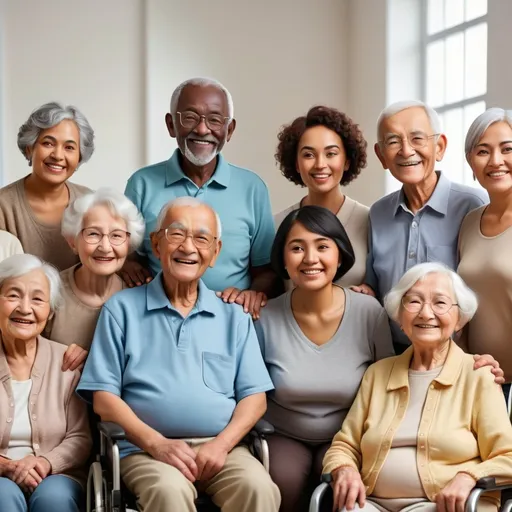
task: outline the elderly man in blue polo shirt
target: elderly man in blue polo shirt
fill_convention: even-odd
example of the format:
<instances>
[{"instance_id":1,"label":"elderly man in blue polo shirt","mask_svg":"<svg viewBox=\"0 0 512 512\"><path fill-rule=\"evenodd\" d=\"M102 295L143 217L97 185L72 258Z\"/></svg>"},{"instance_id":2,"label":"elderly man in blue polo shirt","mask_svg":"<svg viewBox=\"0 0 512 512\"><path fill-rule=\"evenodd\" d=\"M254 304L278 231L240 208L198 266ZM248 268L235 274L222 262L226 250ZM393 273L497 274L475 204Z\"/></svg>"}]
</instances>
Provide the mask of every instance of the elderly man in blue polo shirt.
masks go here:
<instances>
[{"instance_id":1,"label":"elderly man in blue polo shirt","mask_svg":"<svg viewBox=\"0 0 512 512\"><path fill-rule=\"evenodd\" d=\"M194 78L181 83L172 94L170 112L164 117L170 136L176 139L178 147L169 160L140 169L128 181L125 193L140 210L146 221L146 236L139 253L138 263L132 260L126 262L122 276L129 285L142 284L150 274L154 275L160 270L160 263L152 252L149 234L154 230L156 218L163 204L176 197L185 196L195 197L211 205L219 215L224 228L224 248L214 268L208 269L203 278L206 285L212 290L222 293L224 299L231 302L236 301L258 316L260 306L266 304L266 295L272 294L275 283L275 276L270 268L270 252L275 232L267 187L255 173L228 163L220 153L225 144L231 139L236 126L232 97L228 90L217 81L204 78Z\"/></svg>"},{"instance_id":2,"label":"elderly man in blue polo shirt","mask_svg":"<svg viewBox=\"0 0 512 512\"><path fill-rule=\"evenodd\" d=\"M194 502L198 488L208 493L223 512L277 512L280 504L279 491L261 464L240 442L266 410L265 392L274 389L261 355L251 318L241 307L224 302L201 281L206 269L214 266L221 248L221 222L211 207L193 198L183 197L165 205L157 219L151 241L155 257L161 262L162 269L149 284L125 290L113 296L102 309L89 356L78 389L80 395L93 403L95 412L104 420L118 423L125 430L128 441L121 443L121 475L128 489L136 496L141 509L153 512L195 511Z\"/></svg>"},{"instance_id":3,"label":"elderly man in blue polo shirt","mask_svg":"<svg viewBox=\"0 0 512 512\"><path fill-rule=\"evenodd\" d=\"M451 182L443 172L435 170L436 162L442 161L447 145L446 136L442 133L439 117L433 109L418 100L391 104L380 114L377 124L378 141L375 145L375 151L384 169L389 169L392 175L403 184L401 189L378 200L370 209L369 249L365 281L366 285L357 288L362 292L375 294L380 301L406 271L416 264L429 261L441 262L455 270L458 262L457 249L458 235L462 221L468 212L488 202L488 196L484 191ZM400 354L410 343L397 324L391 321L395 350Z\"/></svg>"}]
</instances>

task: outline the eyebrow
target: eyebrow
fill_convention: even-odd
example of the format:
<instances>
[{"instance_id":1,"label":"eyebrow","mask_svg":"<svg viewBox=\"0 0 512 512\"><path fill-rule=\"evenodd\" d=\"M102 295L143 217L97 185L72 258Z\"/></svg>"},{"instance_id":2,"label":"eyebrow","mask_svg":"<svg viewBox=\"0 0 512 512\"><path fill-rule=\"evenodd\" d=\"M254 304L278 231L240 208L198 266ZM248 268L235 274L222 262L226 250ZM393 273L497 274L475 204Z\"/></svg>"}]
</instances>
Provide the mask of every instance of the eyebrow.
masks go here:
<instances>
[{"instance_id":1,"label":"eyebrow","mask_svg":"<svg viewBox=\"0 0 512 512\"><path fill-rule=\"evenodd\" d=\"M340 148L338 145L334 144L326 146L322 149L326 150L329 149L335 149L333 148L340 149ZM315 150L315 148L311 146L304 146L299 150L305 150L305 149L313 151Z\"/></svg>"},{"instance_id":2,"label":"eyebrow","mask_svg":"<svg viewBox=\"0 0 512 512\"><path fill-rule=\"evenodd\" d=\"M56 143L57 141L58 140L54 137L50 135L46 135L44 136L43 136L42 140L46 139L50 139L52 141ZM71 139L64 142L67 143L65 144L72 143L76 145L77 145L77 142Z\"/></svg>"},{"instance_id":3,"label":"eyebrow","mask_svg":"<svg viewBox=\"0 0 512 512\"><path fill-rule=\"evenodd\" d=\"M289 241L287 244L296 243L302 243L306 241L303 239L297 238ZM319 237L314 239L314 242L325 241L330 241L331 239L327 237Z\"/></svg>"},{"instance_id":4,"label":"eyebrow","mask_svg":"<svg viewBox=\"0 0 512 512\"><path fill-rule=\"evenodd\" d=\"M20 294L23 294L23 290L20 288L16 286L12 286L7 288L7 291L12 291L16 292ZM33 290L31 290L31 293L35 293L35 294L39 293L44 295L45 293L45 291L41 289L37 288Z\"/></svg>"},{"instance_id":5,"label":"eyebrow","mask_svg":"<svg viewBox=\"0 0 512 512\"><path fill-rule=\"evenodd\" d=\"M487 143L480 143L475 146L477 147L491 147L491 145ZM499 143L500 146L507 144L511 144L512 142L512 140L507 140Z\"/></svg>"},{"instance_id":6,"label":"eyebrow","mask_svg":"<svg viewBox=\"0 0 512 512\"><path fill-rule=\"evenodd\" d=\"M168 228L179 229L187 232L187 228L181 223L182 222L176 221L174 222L168 226ZM196 233L211 234L211 230L208 228L202 227L197 230L193 232Z\"/></svg>"}]
</instances>

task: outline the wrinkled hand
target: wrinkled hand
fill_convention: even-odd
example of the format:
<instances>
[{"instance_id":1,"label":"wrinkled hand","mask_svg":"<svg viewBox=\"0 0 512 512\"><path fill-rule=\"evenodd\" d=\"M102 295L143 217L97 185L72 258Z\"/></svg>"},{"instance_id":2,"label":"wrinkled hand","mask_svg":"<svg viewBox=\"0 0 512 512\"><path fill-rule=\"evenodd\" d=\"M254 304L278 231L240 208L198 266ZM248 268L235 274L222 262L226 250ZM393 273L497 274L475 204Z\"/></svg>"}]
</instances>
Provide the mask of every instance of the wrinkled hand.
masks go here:
<instances>
[{"instance_id":1,"label":"wrinkled hand","mask_svg":"<svg viewBox=\"0 0 512 512\"><path fill-rule=\"evenodd\" d=\"M188 444L181 440L163 439L148 450L149 454L155 459L168 464L176 468L192 483L196 481L198 477L198 470L196 462L196 454Z\"/></svg>"},{"instance_id":2,"label":"wrinkled hand","mask_svg":"<svg viewBox=\"0 0 512 512\"><path fill-rule=\"evenodd\" d=\"M333 512L337 512L345 508L348 510L353 510L357 501L361 509L364 505L366 500L366 491L359 472L350 467L340 467L332 472L333 480L331 484L333 491Z\"/></svg>"},{"instance_id":3,"label":"wrinkled hand","mask_svg":"<svg viewBox=\"0 0 512 512\"><path fill-rule=\"evenodd\" d=\"M198 480L206 481L214 477L224 466L228 453L227 447L216 439L215 439L201 445L196 457L196 462L198 470Z\"/></svg>"},{"instance_id":4,"label":"wrinkled hand","mask_svg":"<svg viewBox=\"0 0 512 512\"><path fill-rule=\"evenodd\" d=\"M491 372L495 377L495 383L502 385L501 384L505 383L504 373L498 361L496 361L492 355L487 354L481 355L476 354L473 356L475 361L474 366L474 370L486 366L491 366Z\"/></svg>"},{"instance_id":5,"label":"wrinkled hand","mask_svg":"<svg viewBox=\"0 0 512 512\"><path fill-rule=\"evenodd\" d=\"M456 475L436 497L437 512L464 512L466 501L470 493L476 484L476 479L465 473L457 473Z\"/></svg>"},{"instance_id":6,"label":"wrinkled hand","mask_svg":"<svg viewBox=\"0 0 512 512\"><path fill-rule=\"evenodd\" d=\"M222 292L216 292L217 296L221 298L224 302L235 303L243 306L245 313L250 313L253 319L256 320L260 317L260 311L262 307L266 306L268 300L266 295L264 292L260 292L253 290L242 290L232 287L228 287Z\"/></svg>"},{"instance_id":7,"label":"wrinkled hand","mask_svg":"<svg viewBox=\"0 0 512 512\"><path fill-rule=\"evenodd\" d=\"M127 259L124 264L122 268L118 273L128 287L140 286L143 284L148 283L153 279L149 270L136 261Z\"/></svg>"},{"instance_id":8,"label":"wrinkled hand","mask_svg":"<svg viewBox=\"0 0 512 512\"><path fill-rule=\"evenodd\" d=\"M35 469L31 469L23 482L19 485L21 489L25 492L32 493L40 483L41 483L42 479Z\"/></svg>"},{"instance_id":9,"label":"wrinkled hand","mask_svg":"<svg viewBox=\"0 0 512 512\"><path fill-rule=\"evenodd\" d=\"M51 470L51 466L48 460L43 457L37 457L30 455L21 459L12 461L12 468L6 476L16 484L21 486L29 474L33 475L32 469L40 476L40 481L48 476ZM38 482L36 477L36 486Z\"/></svg>"},{"instance_id":10,"label":"wrinkled hand","mask_svg":"<svg viewBox=\"0 0 512 512\"><path fill-rule=\"evenodd\" d=\"M373 289L369 286L365 284L360 284L362 285L354 286L350 286L350 289L356 292L372 296L372 297L376 297L376 295Z\"/></svg>"},{"instance_id":11,"label":"wrinkled hand","mask_svg":"<svg viewBox=\"0 0 512 512\"><path fill-rule=\"evenodd\" d=\"M65 353L63 358L62 371L66 371L68 370L73 371L77 369L82 370L84 366L88 353L88 351L77 345L73 343L68 348Z\"/></svg>"}]
</instances>

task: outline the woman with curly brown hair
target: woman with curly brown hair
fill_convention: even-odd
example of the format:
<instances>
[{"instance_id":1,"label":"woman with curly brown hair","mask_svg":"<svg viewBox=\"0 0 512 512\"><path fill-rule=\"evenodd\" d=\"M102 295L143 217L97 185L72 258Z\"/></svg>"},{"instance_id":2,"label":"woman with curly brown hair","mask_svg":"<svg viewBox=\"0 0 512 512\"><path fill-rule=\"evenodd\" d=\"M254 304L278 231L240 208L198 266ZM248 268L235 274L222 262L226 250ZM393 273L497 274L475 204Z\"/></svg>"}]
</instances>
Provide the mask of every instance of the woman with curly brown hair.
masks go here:
<instances>
[{"instance_id":1,"label":"woman with curly brown hair","mask_svg":"<svg viewBox=\"0 0 512 512\"><path fill-rule=\"evenodd\" d=\"M325 207L337 216L347 233L355 255L354 266L336 282L344 286L358 285L364 281L366 265L369 208L350 198L344 194L341 187L355 179L366 165L367 159L366 149L367 143L359 127L345 114L333 108L317 106L310 109L305 116L298 117L290 124L285 126L278 136L279 142L275 156L283 175L292 182L308 189L308 193L299 203L295 204L275 215L276 230L290 212L302 206L313 205ZM287 280L286 285L288 290L292 284Z\"/></svg>"}]
</instances>

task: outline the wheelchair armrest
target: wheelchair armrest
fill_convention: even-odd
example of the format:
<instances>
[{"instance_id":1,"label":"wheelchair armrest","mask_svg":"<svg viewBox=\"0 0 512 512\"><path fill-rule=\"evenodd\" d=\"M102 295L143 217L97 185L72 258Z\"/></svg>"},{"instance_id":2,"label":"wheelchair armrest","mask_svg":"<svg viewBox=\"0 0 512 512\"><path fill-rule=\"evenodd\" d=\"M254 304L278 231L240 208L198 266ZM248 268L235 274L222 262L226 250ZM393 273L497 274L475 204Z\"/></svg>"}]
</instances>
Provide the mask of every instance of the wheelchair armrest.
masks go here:
<instances>
[{"instance_id":1,"label":"wheelchair armrest","mask_svg":"<svg viewBox=\"0 0 512 512\"><path fill-rule=\"evenodd\" d=\"M270 435L274 433L274 428L272 424L271 424L267 421L263 419L260 419L254 426L250 432L251 435L256 437Z\"/></svg>"},{"instance_id":2,"label":"wheelchair armrest","mask_svg":"<svg viewBox=\"0 0 512 512\"><path fill-rule=\"evenodd\" d=\"M491 490L497 487L496 481L494 477L485 477L480 479L479 479L476 483L475 487L487 490Z\"/></svg>"},{"instance_id":3,"label":"wheelchair armrest","mask_svg":"<svg viewBox=\"0 0 512 512\"><path fill-rule=\"evenodd\" d=\"M332 476L329 472L328 474L322 474L321 477L321 482L324 483L329 483L329 485L332 481Z\"/></svg>"},{"instance_id":4,"label":"wheelchair armrest","mask_svg":"<svg viewBox=\"0 0 512 512\"><path fill-rule=\"evenodd\" d=\"M102 435L103 435L108 439L114 441L125 440L126 436L124 431L117 423L111 422L98 422L98 429Z\"/></svg>"}]
</instances>

